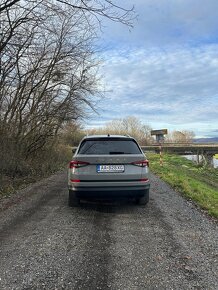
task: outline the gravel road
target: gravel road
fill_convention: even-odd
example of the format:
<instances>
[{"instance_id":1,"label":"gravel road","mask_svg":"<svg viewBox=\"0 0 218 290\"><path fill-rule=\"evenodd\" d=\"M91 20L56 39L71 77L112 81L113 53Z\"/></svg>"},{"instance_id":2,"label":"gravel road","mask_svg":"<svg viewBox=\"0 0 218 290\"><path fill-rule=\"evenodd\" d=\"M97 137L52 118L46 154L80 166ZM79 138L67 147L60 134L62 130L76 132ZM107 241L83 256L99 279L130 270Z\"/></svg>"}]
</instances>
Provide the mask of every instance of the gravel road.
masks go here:
<instances>
[{"instance_id":1,"label":"gravel road","mask_svg":"<svg viewBox=\"0 0 218 290\"><path fill-rule=\"evenodd\" d=\"M4 199L0 202L0 289L83 289L112 289L116 290L157 289L218 289L218 260L217 245L218 238L217 224L193 206L191 202L185 200L167 185L155 176L151 174L151 200L146 207L135 205L132 201L106 202L91 202L82 204L80 208L68 208L67 201L68 196L66 172L60 172L31 186L10 198Z\"/></svg>"}]
</instances>

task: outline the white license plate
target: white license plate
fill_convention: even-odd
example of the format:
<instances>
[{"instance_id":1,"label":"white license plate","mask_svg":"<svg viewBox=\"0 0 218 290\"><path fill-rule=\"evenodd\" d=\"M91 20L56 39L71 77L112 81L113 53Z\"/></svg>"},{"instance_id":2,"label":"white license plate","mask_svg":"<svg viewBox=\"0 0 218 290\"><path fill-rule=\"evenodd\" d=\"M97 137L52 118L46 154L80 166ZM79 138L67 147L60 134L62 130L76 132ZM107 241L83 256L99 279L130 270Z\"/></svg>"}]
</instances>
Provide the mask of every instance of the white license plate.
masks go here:
<instances>
[{"instance_id":1,"label":"white license plate","mask_svg":"<svg viewBox=\"0 0 218 290\"><path fill-rule=\"evenodd\" d=\"M125 169L124 165L97 165L97 171L98 173L115 172L124 172L125 170Z\"/></svg>"}]
</instances>

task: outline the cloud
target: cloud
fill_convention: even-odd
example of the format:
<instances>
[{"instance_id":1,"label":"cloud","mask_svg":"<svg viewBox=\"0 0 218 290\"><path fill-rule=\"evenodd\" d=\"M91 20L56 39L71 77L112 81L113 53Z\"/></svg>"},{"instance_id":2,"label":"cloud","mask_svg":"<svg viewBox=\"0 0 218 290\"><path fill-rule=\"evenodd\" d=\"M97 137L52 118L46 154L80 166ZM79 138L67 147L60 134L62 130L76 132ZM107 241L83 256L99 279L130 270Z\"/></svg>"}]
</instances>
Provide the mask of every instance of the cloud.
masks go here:
<instances>
[{"instance_id":1,"label":"cloud","mask_svg":"<svg viewBox=\"0 0 218 290\"><path fill-rule=\"evenodd\" d=\"M119 52L117 50L104 53L105 63L102 69L105 78L106 88L110 91L105 100L102 101L99 120L102 125L105 121L129 115L134 115L138 117L145 123L155 127L168 127L180 129L188 129L197 131L201 123L211 124L211 130L215 130L218 126L217 122L218 108L218 84L217 80L218 70L218 45L208 45L200 48L191 48L169 49L164 51L159 49L150 50L142 49L136 49Z\"/></svg>"},{"instance_id":2,"label":"cloud","mask_svg":"<svg viewBox=\"0 0 218 290\"><path fill-rule=\"evenodd\" d=\"M109 46L117 45L118 42L120 46L127 44L131 46L139 45L152 46L172 45L176 42L181 44L190 43L197 46L199 42L210 43L218 42L218 0L212 0L205 2L205 0L134 0L136 1L126 0L124 4L121 0L116 2L122 6L129 7L134 3L136 13L138 16L138 21L135 21L134 28L130 33L129 30L121 25L108 21L104 21L105 26L103 38L104 38L104 46L106 42Z\"/></svg>"},{"instance_id":3,"label":"cloud","mask_svg":"<svg viewBox=\"0 0 218 290\"><path fill-rule=\"evenodd\" d=\"M109 92L99 105L101 109L99 110L100 116L93 118L89 125L100 126L111 119L120 118L130 115L134 115L154 128L166 128L174 130L193 130L199 136L209 135L217 137L218 119L218 16L218 0L207 1L199 0L136 0L134 2L138 19L133 30L129 33L128 27L104 20L105 27L101 40L98 44L102 51L102 55L105 60L101 73L104 77L105 87ZM133 0L125 0L125 7L131 7ZM124 1L116 0L116 4L124 5Z\"/></svg>"}]
</instances>

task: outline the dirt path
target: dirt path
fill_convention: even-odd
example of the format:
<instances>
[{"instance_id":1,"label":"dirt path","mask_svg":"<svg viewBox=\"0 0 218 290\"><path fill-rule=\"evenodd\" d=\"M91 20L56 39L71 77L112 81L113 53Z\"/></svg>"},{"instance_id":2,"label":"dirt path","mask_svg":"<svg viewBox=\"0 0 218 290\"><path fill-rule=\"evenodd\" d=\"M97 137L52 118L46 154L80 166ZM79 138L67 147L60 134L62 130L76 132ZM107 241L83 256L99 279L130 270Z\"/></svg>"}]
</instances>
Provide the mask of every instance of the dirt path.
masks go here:
<instances>
[{"instance_id":1,"label":"dirt path","mask_svg":"<svg viewBox=\"0 0 218 290\"><path fill-rule=\"evenodd\" d=\"M218 289L218 259L217 246L218 242L217 225L155 176L151 175L152 185L150 203L145 207L136 206L132 201L87 203L82 204L80 208L69 208L67 204L66 173L59 173L29 187L11 198L1 201L0 222L0 289L94 289L134 290L139 289Z\"/></svg>"}]
</instances>

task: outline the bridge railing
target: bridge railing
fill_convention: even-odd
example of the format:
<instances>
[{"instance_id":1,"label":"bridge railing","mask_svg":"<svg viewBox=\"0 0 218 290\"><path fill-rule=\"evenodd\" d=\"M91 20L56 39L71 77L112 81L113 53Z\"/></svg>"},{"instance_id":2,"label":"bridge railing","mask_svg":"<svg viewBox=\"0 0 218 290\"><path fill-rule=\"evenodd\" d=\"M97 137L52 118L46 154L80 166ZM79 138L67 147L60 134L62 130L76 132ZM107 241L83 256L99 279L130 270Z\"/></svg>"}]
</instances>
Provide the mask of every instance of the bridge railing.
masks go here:
<instances>
[{"instance_id":1,"label":"bridge railing","mask_svg":"<svg viewBox=\"0 0 218 290\"><path fill-rule=\"evenodd\" d=\"M162 144L157 143L153 143L149 145L144 145L140 146L143 148L144 146L145 148L148 147L159 147L161 145L163 147L201 147L199 148L204 147L218 147L218 143L184 143L186 142L181 143L177 143L167 142L168 143L164 142L166 143L160 143Z\"/></svg>"}]
</instances>

